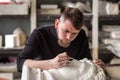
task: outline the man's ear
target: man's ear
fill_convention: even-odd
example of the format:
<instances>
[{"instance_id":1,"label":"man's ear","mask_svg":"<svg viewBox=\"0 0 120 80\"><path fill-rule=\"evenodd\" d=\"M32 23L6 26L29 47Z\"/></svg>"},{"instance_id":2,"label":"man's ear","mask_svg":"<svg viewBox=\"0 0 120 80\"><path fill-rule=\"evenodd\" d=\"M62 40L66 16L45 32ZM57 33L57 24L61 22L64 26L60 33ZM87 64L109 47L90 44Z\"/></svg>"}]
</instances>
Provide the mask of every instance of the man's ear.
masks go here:
<instances>
[{"instance_id":1,"label":"man's ear","mask_svg":"<svg viewBox=\"0 0 120 80\"><path fill-rule=\"evenodd\" d=\"M55 19L55 28L58 28L59 23L60 23L59 19Z\"/></svg>"}]
</instances>

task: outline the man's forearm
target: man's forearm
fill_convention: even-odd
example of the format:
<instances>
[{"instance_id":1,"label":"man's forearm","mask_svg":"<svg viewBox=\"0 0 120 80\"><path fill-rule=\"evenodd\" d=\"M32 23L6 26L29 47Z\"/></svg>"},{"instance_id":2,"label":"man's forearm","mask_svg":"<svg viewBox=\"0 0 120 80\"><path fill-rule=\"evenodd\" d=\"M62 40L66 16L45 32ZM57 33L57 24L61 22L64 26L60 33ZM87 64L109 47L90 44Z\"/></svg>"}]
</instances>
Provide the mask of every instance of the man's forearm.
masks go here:
<instances>
[{"instance_id":1,"label":"man's forearm","mask_svg":"<svg viewBox=\"0 0 120 80\"><path fill-rule=\"evenodd\" d=\"M38 68L42 70L50 69L55 68L59 68L65 66L69 60L69 57L65 51L64 53L58 54L55 58L47 60L35 60L29 59L25 60L24 64L22 65L27 65L32 68Z\"/></svg>"},{"instance_id":2,"label":"man's forearm","mask_svg":"<svg viewBox=\"0 0 120 80\"><path fill-rule=\"evenodd\" d=\"M27 59L24 63L24 65L27 65L32 68L38 68L42 70L44 70L52 68L52 66L50 60L35 60Z\"/></svg>"}]
</instances>

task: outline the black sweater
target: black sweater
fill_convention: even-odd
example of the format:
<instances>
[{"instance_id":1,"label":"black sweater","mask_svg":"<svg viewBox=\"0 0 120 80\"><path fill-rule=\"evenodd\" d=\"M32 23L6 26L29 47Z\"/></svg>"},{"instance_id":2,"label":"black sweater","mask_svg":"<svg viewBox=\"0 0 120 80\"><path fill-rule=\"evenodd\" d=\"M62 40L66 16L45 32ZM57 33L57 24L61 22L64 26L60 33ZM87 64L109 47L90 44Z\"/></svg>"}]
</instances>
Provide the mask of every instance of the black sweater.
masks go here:
<instances>
[{"instance_id":1,"label":"black sweater","mask_svg":"<svg viewBox=\"0 0 120 80\"><path fill-rule=\"evenodd\" d=\"M78 35L71 43L69 47L65 48L58 45L57 40L58 42L57 34L56 30L54 26L45 26L47 27L37 28L33 31L26 44L25 47L18 56L17 59L17 67L18 71L22 72L22 67L25 60L28 59L37 59L42 60L51 59L55 57L60 53L67 52L69 56L79 60L80 59L86 58L91 59L92 59L90 52L89 46L88 43L88 39L86 35L84 30L81 30Z\"/></svg>"}]
</instances>

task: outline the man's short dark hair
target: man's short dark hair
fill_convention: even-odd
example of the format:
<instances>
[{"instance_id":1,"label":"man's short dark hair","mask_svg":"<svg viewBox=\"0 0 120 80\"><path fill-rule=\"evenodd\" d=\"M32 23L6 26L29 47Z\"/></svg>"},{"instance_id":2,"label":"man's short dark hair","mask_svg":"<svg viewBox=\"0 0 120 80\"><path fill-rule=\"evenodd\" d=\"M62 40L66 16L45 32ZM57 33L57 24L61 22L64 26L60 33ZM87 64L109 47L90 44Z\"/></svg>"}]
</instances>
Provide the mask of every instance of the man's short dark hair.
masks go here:
<instances>
[{"instance_id":1,"label":"man's short dark hair","mask_svg":"<svg viewBox=\"0 0 120 80\"><path fill-rule=\"evenodd\" d=\"M76 8L66 7L62 13L61 16L62 17L65 19L63 20L68 19L69 19L73 25L75 29L80 30L83 25L83 18L84 18L83 14L80 10Z\"/></svg>"}]
</instances>

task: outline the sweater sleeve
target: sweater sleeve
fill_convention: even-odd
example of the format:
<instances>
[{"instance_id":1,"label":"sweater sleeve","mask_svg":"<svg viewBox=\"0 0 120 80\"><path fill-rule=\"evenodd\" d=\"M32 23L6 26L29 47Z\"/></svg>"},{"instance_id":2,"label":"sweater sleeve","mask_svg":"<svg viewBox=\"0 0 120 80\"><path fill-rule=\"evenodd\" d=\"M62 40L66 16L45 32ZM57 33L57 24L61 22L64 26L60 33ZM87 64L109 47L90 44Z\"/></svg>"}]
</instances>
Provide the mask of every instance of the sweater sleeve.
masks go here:
<instances>
[{"instance_id":1,"label":"sweater sleeve","mask_svg":"<svg viewBox=\"0 0 120 80\"><path fill-rule=\"evenodd\" d=\"M25 47L24 48L21 52L17 57L17 70L20 72L22 72L22 68L23 64L26 59L31 59L35 58L38 54L39 52L37 51L41 51L40 50L39 46L40 48L39 41L40 43L39 39L40 37L38 36L41 36L37 33L39 33L37 29L35 29L30 36L27 42L26 43Z\"/></svg>"}]
</instances>

